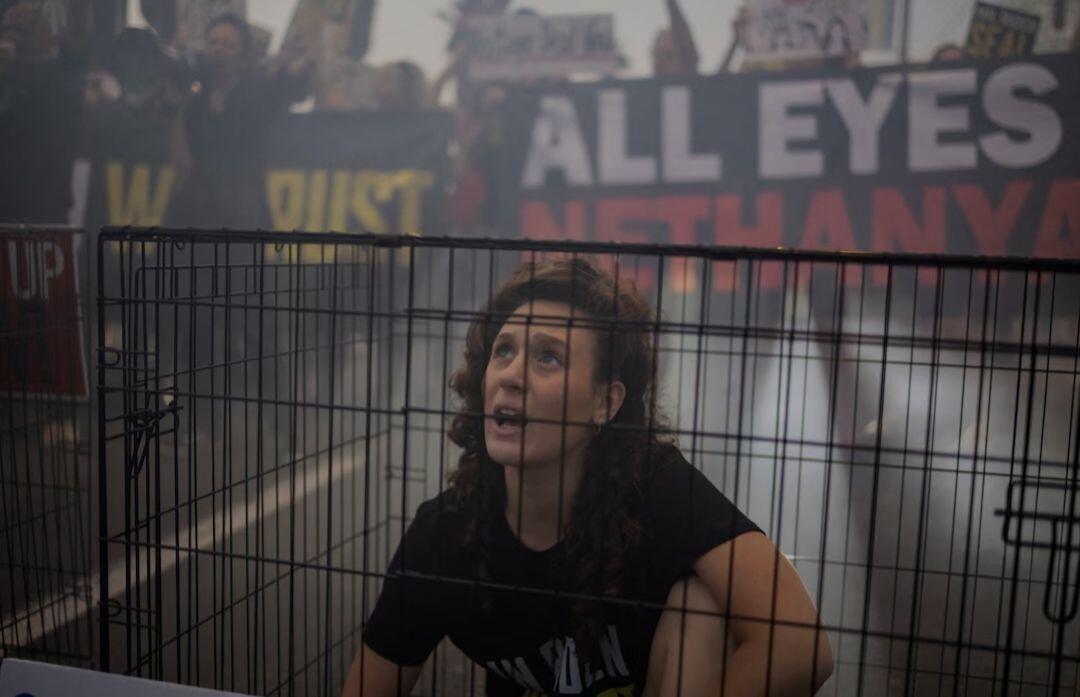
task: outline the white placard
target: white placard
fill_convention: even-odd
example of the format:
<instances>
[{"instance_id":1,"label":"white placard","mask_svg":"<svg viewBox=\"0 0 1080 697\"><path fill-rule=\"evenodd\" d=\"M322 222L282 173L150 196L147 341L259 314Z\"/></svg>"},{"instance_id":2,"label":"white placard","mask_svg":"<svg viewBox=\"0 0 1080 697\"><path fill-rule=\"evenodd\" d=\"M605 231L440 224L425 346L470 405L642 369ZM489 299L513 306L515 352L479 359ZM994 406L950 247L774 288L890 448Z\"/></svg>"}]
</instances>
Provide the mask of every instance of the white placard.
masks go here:
<instances>
[{"instance_id":1,"label":"white placard","mask_svg":"<svg viewBox=\"0 0 1080 697\"><path fill-rule=\"evenodd\" d=\"M611 14L559 16L515 15L492 17L480 17L470 20L465 27L463 40L469 48L469 76L475 80L525 80L541 78L559 78L578 73L609 73L614 71L619 63L614 34L614 20Z\"/></svg>"},{"instance_id":2,"label":"white placard","mask_svg":"<svg viewBox=\"0 0 1080 697\"><path fill-rule=\"evenodd\" d=\"M238 693L222 692L112 674L10 658L0 659L0 697L152 697L244 697Z\"/></svg>"},{"instance_id":3,"label":"white placard","mask_svg":"<svg viewBox=\"0 0 1080 697\"><path fill-rule=\"evenodd\" d=\"M794 59L844 55L868 47L869 27L866 0L751 0L747 3L748 19L742 38L749 59Z\"/></svg>"}]
</instances>

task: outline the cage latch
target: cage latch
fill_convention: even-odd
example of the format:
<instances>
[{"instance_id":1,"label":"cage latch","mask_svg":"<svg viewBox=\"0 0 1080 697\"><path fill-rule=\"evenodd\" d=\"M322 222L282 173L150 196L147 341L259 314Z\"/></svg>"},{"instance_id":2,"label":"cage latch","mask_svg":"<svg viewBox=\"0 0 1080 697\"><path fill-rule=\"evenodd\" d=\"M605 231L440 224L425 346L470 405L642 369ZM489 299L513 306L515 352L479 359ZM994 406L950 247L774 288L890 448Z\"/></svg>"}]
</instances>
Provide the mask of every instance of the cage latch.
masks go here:
<instances>
[{"instance_id":1,"label":"cage latch","mask_svg":"<svg viewBox=\"0 0 1080 697\"><path fill-rule=\"evenodd\" d=\"M174 419L173 425L175 429L179 409L176 400L171 400L165 407L156 409L145 408L131 411L125 415L125 427L131 443L127 458L127 469L129 478L134 478L138 476L148 461L150 456L152 442L162 434L160 423L170 414Z\"/></svg>"},{"instance_id":2,"label":"cage latch","mask_svg":"<svg viewBox=\"0 0 1080 697\"><path fill-rule=\"evenodd\" d=\"M1044 583L1042 609L1047 619L1058 624L1066 624L1075 619L1080 608L1080 500L1080 488L1073 484L1022 479L1009 482L1005 509L996 509L995 514L1003 517L1002 537L1006 544L1022 548L1041 549L1049 551Z\"/></svg>"}]
</instances>

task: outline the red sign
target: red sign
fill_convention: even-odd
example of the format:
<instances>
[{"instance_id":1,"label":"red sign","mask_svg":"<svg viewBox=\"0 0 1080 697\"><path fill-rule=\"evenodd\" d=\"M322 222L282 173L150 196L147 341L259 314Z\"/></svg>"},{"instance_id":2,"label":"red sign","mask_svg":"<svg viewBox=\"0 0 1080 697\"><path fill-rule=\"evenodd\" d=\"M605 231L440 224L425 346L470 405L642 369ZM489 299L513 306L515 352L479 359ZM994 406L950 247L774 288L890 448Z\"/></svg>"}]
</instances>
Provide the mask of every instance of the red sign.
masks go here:
<instances>
[{"instance_id":1,"label":"red sign","mask_svg":"<svg viewBox=\"0 0 1080 697\"><path fill-rule=\"evenodd\" d=\"M59 231L0 234L0 355L0 391L36 395L60 395L87 396L87 385L79 307L77 269L72 232Z\"/></svg>"}]
</instances>

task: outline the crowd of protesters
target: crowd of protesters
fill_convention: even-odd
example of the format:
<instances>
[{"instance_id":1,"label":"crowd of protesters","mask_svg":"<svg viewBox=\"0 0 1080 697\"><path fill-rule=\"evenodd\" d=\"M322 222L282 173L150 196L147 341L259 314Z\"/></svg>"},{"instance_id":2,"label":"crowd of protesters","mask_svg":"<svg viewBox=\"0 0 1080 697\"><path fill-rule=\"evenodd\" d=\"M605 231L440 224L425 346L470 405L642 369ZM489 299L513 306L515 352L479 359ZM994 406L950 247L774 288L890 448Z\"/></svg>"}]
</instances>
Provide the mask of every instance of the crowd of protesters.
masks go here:
<instances>
[{"instance_id":1,"label":"crowd of protesters","mask_svg":"<svg viewBox=\"0 0 1080 697\"><path fill-rule=\"evenodd\" d=\"M240 227L253 224L262 164L273 120L306 100L316 110L372 110L390 112L418 112L453 103L456 141L447 221L455 228L483 229L494 221L492 188L499 185L494 170L504 137L499 114L510 84L470 80L467 64L469 48L463 27L475 17L507 14L508 0L458 0L446 68L431 81L414 62L400 61L380 66L352 63L316 66L311 54L286 49L267 57L266 44L240 15L224 13L209 20L198 51L180 50L169 42L175 29L156 15L160 2L142 2L150 28L123 27L122 17L97 17L92 10L107 5L76 0L0 0L0 148L5 154L5 166L0 169L0 220L12 222L58 222L56 212L70 205L70 168L87 121L129 124L170 121L169 156L177 176L178 212L173 224L218 227ZM660 78L705 73L691 26L677 0L655 0L664 4L668 24L657 31L651 45L652 73ZM859 52L851 51L827 58L778 61L738 61L740 70L846 69L859 65ZM718 72L730 72L743 41L749 14L743 6L732 20L732 39ZM933 63L965 58L963 47L944 43L932 54ZM1080 44L1080 24L1072 45ZM535 14L534 10L518 9L517 14Z\"/></svg>"},{"instance_id":2,"label":"crowd of protesters","mask_svg":"<svg viewBox=\"0 0 1080 697\"><path fill-rule=\"evenodd\" d=\"M0 0L0 150L6 154L0 173L0 222L60 223L72 203L71 168L77 154L93 145L85 142L91 126L106 124L112 133L129 133L133 139L149 124L171 123L168 156L176 174L178 197L174 219L165 222L184 226L235 227L255 225L262 164L274 119L307 100L314 102L317 76L312 56L294 50L268 56L253 27L238 14L224 13L211 18L196 52L181 51L168 40L173 31L158 31L168 25L151 13L149 27L124 27L121 15L100 16L102 4L77 0ZM407 60L367 69L370 97L359 104L353 99L323 95L314 105L318 109L371 109L391 112L430 109L430 90L421 68ZM143 3L149 14L161 3Z\"/></svg>"}]
</instances>

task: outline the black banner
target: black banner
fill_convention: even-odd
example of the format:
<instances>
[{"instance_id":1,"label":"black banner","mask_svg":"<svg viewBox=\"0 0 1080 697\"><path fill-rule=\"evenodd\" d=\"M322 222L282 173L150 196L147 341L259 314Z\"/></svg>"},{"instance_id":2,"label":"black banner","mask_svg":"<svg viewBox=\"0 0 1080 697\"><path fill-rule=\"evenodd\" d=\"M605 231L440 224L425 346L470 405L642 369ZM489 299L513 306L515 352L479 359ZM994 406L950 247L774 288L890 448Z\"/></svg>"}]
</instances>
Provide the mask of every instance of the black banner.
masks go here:
<instances>
[{"instance_id":1,"label":"black banner","mask_svg":"<svg viewBox=\"0 0 1080 697\"><path fill-rule=\"evenodd\" d=\"M839 73L744 74L669 81L652 80L561 85L512 95L506 110L508 132L498 189L500 216L506 233L539 239L558 238L809 249L1080 258L1080 54L1065 54L1009 63L968 64L900 71L896 67Z\"/></svg>"},{"instance_id":2,"label":"black banner","mask_svg":"<svg viewBox=\"0 0 1080 697\"><path fill-rule=\"evenodd\" d=\"M343 113L291 114L275 124L253 179L242 175L213 183L216 200L224 200L227 208L219 221L194 208L199 199L184 195L200 185L198 168L185 182L171 159L171 122L102 118L90 124L90 150L75 168L74 183L83 224L91 228L107 225L187 225L201 213L200 226L257 227L276 230L331 231L362 231L386 234L431 234L440 230L443 217L451 124L448 114L437 112L411 115L390 115ZM236 212L250 211L250 215L235 217Z\"/></svg>"}]
</instances>

